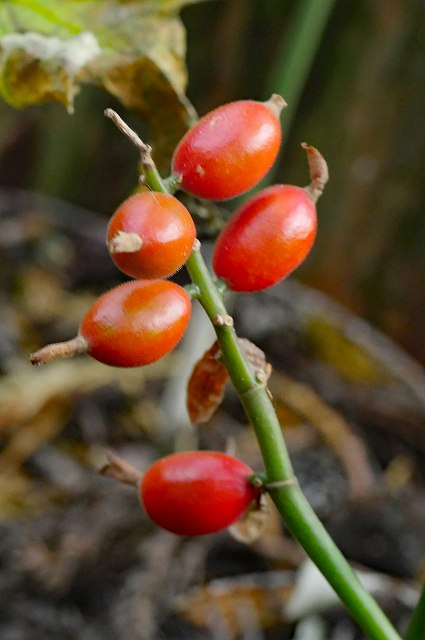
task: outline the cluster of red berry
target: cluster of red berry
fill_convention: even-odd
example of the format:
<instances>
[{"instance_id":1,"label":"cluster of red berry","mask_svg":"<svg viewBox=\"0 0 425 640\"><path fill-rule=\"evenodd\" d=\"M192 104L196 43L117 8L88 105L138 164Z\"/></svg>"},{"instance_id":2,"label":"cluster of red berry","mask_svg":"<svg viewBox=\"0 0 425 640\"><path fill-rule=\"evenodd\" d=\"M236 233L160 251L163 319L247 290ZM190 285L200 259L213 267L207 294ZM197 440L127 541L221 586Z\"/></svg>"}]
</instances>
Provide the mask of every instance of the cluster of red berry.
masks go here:
<instances>
[{"instance_id":1,"label":"cluster of red berry","mask_svg":"<svg viewBox=\"0 0 425 640\"><path fill-rule=\"evenodd\" d=\"M134 279L118 286L98 298L82 321L77 337L67 342L45 347L30 356L33 364L41 364L57 358L84 352L105 364L123 367L141 366L156 361L173 350L185 332L191 313L191 297L185 289L167 279L189 259L196 237L196 229L190 212L172 195L146 190L131 197L121 204L110 220L107 231L107 246L112 259L120 270ZM323 172L316 170L318 151L305 145L313 161L309 162L312 182L306 189L285 185L276 185L258 192L236 211L220 235L214 249L213 266L216 275L233 291L258 291L276 284L302 262L313 244L316 231L315 201L323 188ZM219 107L202 118L183 138L176 149L172 161L172 174L180 188L196 196L213 200L223 200L235 197L249 190L261 180L275 161L281 143L280 112L285 103L280 96L274 95L268 102L240 101ZM141 498L153 521L178 534L194 535L213 532L228 526L240 517L258 496L258 490L248 480L253 471L237 459L218 452L186 452L161 459L146 472L141 483Z\"/></svg>"}]
</instances>

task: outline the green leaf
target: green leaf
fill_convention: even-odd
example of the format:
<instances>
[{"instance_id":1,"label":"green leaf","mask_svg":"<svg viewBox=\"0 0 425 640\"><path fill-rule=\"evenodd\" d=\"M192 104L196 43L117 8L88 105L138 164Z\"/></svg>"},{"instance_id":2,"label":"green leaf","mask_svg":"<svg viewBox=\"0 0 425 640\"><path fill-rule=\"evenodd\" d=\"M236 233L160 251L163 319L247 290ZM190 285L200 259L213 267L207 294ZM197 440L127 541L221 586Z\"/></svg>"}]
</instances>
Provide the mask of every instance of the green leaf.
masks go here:
<instances>
[{"instance_id":1,"label":"green leaf","mask_svg":"<svg viewBox=\"0 0 425 640\"><path fill-rule=\"evenodd\" d=\"M135 110L151 128L157 161L170 156L174 146L196 117L193 109L186 97L185 32L178 15L179 8L194 0L1 0L0 5L0 96L13 106L19 108L52 100L60 101L71 113L74 108L74 99L82 83L92 83L103 87L127 108Z\"/></svg>"}]
</instances>

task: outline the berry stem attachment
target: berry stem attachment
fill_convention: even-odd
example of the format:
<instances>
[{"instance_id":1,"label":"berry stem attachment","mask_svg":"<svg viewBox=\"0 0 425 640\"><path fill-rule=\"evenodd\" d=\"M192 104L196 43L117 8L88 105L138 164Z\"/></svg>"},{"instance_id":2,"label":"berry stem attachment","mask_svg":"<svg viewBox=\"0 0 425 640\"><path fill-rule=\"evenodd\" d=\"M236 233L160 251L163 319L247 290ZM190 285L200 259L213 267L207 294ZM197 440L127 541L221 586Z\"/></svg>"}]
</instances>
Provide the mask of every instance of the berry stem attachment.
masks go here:
<instances>
[{"instance_id":1,"label":"berry stem attachment","mask_svg":"<svg viewBox=\"0 0 425 640\"><path fill-rule=\"evenodd\" d=\"M57 360L70 357L87 352L89 346L87 341L82 335L78 335L74 338L64 342L50 344L29 355L31 365L42 365Z\"/></svg>"},{"instance_id":2,"label":"berry stem attachment","mask_svg":"<svg viewBox=\"0 0 425 640\"><path fill-rule=\"evenodd\" d=\"M269 99L264 103L274 114L278 119L282 110L288 106L284 98L278 94L273 93Z\"/></svg>"},{"instance_id":3,"label":"berry stem attachment","mask_svg":"<svg viewBox=\"0 0 425 640\"><path fill-rule=\"evenodd\" d=\"M307 192L314 203L316 203L323 191L325 186L329 179L329 175L327 163L319 151L314 147L304 142L300 145L307 153L307 160L309 168L311 181L309 185L304 188Z\"/></svg>"},{"instance_id":4,"label":"berry stem attachment","mask_svg":"<svg viewBox=\"0 0 425 640\"><path fill-rule=\"evenodd\" d=\"M106 455L108 462L100 471L101 474L106 475L122 483L133 486L138 487L141 481L142 473L125 460L110 450Z\"/></svg>"}]
</instances>

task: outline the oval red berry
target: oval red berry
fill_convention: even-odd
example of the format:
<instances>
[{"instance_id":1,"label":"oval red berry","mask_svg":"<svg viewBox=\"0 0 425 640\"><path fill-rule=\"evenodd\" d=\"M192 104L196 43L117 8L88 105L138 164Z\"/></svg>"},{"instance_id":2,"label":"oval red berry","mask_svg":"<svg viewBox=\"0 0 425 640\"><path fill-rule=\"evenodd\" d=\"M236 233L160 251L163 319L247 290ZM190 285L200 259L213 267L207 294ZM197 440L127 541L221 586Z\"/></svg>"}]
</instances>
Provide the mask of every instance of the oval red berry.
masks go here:
<instances>
[{"instance_id":1,"label":"oval red berry","mask_svg":"<svg viewBox=\"0 0 425 640\"><path fill-rule=\"evenodd\" d=\"M235 212L221 233L215 245L213 257L213 267L216 274L234 291L247 292L259 291L271 287L291 273L305 258L313 245L316 234L317 222L316 208L306 191L299 187L287 185L275 185L261 191L248 200Z\"/></svg>"},{"instance_id":2,"label":"oval red berry","mask_svg":"<svg viewBox=\"0 0 425 640\"><path fill-rule=\"evenodd\" d=\"M88 354L105 364L121 367L132 367L146 365L159 359L171 351L181 339L190 319L191 305L190 297L186 291L175 283L163 280L137 280L122 284L100 296L87 313L80 326L80 334L88 343Z\"/></svg>"},{"instance_id":3,"label":"oval red berry","mask_svg":"<svg viewBox=\"0 0 425 640\"><path fill-rule=\"evenodd\" d=\"M216 532L229 526L241 517L252 502L258 495L258 490L247 480L253 472L249 466L235 458L221 452L201 451L190 451L166 456L153 464L144 474L141 484L141 500L150 518L161 527L179 535L194 536Z\"/></svg>"},{"instance_id":4,"label":"oval red berry","mask_svg":"<svg viewBox=\"0 0 425 640\"><path fill-rule=\"evenodd\" d=\"M177 146L172 161L172 170L174 174L180 176L182 188L190 193L203 198L214 200L224 200L237 196L253 187L268 171L276 158L281 141L281 129L278 114L285 103L280 96L273 96L269 102L264 103L251 100L238 101L221 106L204 116L190 129Z\"/></svg>"},{"instance_id":5,"label":"oval red berry","mask_svg":"<svg viewBox=\"0 0 425 640\"><path fill-rule=\"evenodd\" d=\"M192 217L187 209L173 196L155 192L137 193L122 203L110 220L107 231L107 242L110 255L119 269L131 277L140 278L162 278L170 276L182 266L191 253L196 234L196 230Z\"/></svg>"}]
</instances>

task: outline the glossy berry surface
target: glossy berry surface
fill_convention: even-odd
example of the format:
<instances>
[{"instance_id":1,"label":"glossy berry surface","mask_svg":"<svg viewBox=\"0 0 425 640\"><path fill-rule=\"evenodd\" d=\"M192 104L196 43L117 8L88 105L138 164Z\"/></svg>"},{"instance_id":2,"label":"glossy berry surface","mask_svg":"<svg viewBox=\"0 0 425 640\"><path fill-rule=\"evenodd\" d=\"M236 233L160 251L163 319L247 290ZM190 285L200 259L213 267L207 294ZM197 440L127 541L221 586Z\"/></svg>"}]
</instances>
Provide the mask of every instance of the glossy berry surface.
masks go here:
<instances>
[{"instance_id":1,"label":"glossy berry surface","mask_svg":"<svg viewBox=\"0 0 425 640\"><path fill-rule=\"evenodd\" d=\"M189 211L173 196L161 193L146 192L135 194L122 203L110 220L107 231L107 243L110 254L114 262L121 271L134 278L162 278L170 276L180 268L190 255L196 235L195 225Z\"/></svg>"},{"instance_id":2,"label":"glossy berry surface","mask_svg":"<svg viewBox=\"0 0 425 640\"><path fill-rule=\"evenodd\" d=\"M179 535L194 536L216 532L227 527L240 518L258 494L258 490L247 481L253 471L249 466L235 458L221 452L201 451L188 451L167 456L154 463L143 476L140 489L142 502L150 518L161 527Z\"/></svg>"},{"instance_id":3,"label":"glossy berry surface","mask_svg":"<svg viewBox=\"0 0 425 640\"><path fill-rule=\"evenodd\" d=\"M231 290L242 292L250 292L262 290L274 285L291 273L307 256L315 240L317 224L316 208L307 191L299 187L287 185L275 185L261 191L245 202L233 215L221 233L215 245L213 257L213 267L217 276L224 281Z\"/></svg>"},{"instance_id":4,"label":"glossy berry surface","mask_svg":"<svg viewBox=\"0 0 425 640\"><path fill-rule=\"evenodd\" d=\"M237 196L253 187L268 171L276 158L281 142L281 129L279 119L279 111L285 103L280 96L274 96L266 103L249 100L238 101L221 106L204 116L187 132L178 145L173 156L172 167L173 174L181 177L181 185L184 190L199 197L214 200L224 200Z\"/></svg>"},{"instance_id":5,"label":"glossy berry surface","mask_svg":"<svg viewBox=\"0 0 425 640\"><path fill-rule=\"evenodd\" d=\"M100 296L87 313L80 326L80 334L88 343L87 352L94 358L105 364L121 367L134 367L148 364L159 359L171 351L181 339L189 321L191 309L191 300L186 291L175 283L163 280L137 280L124 283Z\"/></svg>"}]
</instances>

